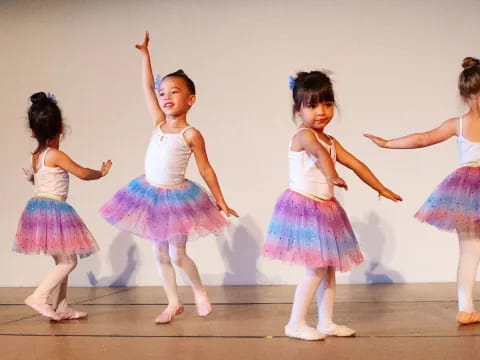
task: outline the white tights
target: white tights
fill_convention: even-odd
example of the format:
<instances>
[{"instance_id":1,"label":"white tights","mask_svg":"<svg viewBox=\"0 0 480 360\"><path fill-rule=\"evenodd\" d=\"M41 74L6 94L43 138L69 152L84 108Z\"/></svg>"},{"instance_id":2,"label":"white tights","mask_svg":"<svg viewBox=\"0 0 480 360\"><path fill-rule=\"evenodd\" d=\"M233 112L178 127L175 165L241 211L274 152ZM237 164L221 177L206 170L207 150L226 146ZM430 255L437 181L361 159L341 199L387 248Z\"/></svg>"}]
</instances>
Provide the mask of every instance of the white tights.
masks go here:
<instances>
[{"instance_id":1,"label":"white tights","mask_svg":"<svg viewBox=\"0 0 480 360\"><path fill-rule=\"evenodd\" d=\"M49 298L52 302L53 308L56 309L61 306L66 306L66 301L68 281L68 276L77 264L77 254L72 254L68 255L51 255L57 265L51 269L47 275L41 282L32 295L33 300L37 303L43 304L48 302Z\"/></svg>"},{"instance_id":2,"label":"white tights","mask_svg":"<svg viewBox=\"0 0 480 360\"><path fill-rule=\"evenodd\" d=\"M306 325L306 316L310 305L316 292L317 299L318 317L318 326L322 328L328 328L334 325L333 320L333 316L335 297L336 282L335 277L335 268L327 267L329 268L307 268L306 275L299 283L296 289L289 325L296 326Z\"/></svg>"},{"instance_id":3,"label":"white tights","mask_svg":"<svg viewBox=\"0 0 480 360\"><path fill-rule=\"evenodd\" d=\"M457 273L458 307L459 311L471 312L476 311L473 302L473 293L477 271L480 259L480 238L478 234L473 235L466 233L458 233L459 241L459 259Z\"/></svg>"},{"instance_id":4,"label":"white tights","mask_svg":"<svg viewBox=\"0 0 480 360\"><path fill-rule=\"evenodd\" d=\"M179 267L180 267L187 276L190 282L196 296L205 296L205 290L202 284L198 270L196 265L186 252L186 242L176 242L176 245L165 243L157 246L157 255L160 268L164 283L164 287L170 307L178 307L180 301L177 287L175 270L172 264L172 260Z\"/></svg>"}]
</instances>

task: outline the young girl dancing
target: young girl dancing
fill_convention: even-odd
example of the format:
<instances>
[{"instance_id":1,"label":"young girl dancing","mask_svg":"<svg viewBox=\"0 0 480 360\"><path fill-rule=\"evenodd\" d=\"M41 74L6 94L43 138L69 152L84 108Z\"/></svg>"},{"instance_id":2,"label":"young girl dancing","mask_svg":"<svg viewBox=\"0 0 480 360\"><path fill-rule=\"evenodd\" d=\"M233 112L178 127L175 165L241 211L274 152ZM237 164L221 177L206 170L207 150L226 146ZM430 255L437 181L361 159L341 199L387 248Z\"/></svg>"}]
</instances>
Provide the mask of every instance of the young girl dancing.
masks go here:
<instances>
[{"instance_id":1,"label":"young girl dancing","mask_svg":"<svg viewBox=\"0 0 480 360\"><path fill-rule=\"evenodd\" d=\"M264 256L306 266L306 277L299 282L296 290L290 319L285 328L285 334L290 337L308 340L322 340L326 335L339 336L352 336L356 332L346 326L334 324L333 317L335 290L335 271L347 271L364 260L349 221L345 212L334 196L334 185L347 189L345 181L339 177L335 168L336 161L353 170L359 178L383 196L397 202L402 199L383 185L364 164L342 147L338 141L324 132L334 115L335 100L331 80L325 73L318 71L298 73L296 78L291 80L291 87L293 91L293 113L299 116L301 123L293 134L289 144L289 188L281 195L276 204L269 228L264 250ZM307 325L306 318L307 310L316 292L318 311L318 324L316 329Z\"/></svg>"},{"instance_id":2,"label":"young girl dancing","mask_svg":"<svg viewBox=\"0 0 480 360\"><path fill-rule=\"evenodd\" d=\"M177 289L175 269L172 265L170 251L175 263L185 272L191 283L199 316L207 316L211 311L211 306L206 290L202 284L197 267L186 251L187 239L217 233L228 224L219 211L220 209L228 216L238 216L236 212L229 207L224 199L215 173L207 157L204 140L200 132L187 122L187 114L196 99L194 82L181 70L168 74L155 84L153 77L148 46L150 34L146 33L143 43L135 46L143 56L142 75L144 94L148 110L153 121L154 128L145 157L145 175L135 179L117 192L100 210L105 219L120 229L150 240L154 243L164 282L164 287L168 300L168 305L164 311L156 317L155 323L167 323L184 311ZM199 171L212 193L215 203L207 193L195 183L185 178L185 171L192 152L195 157ZM155 92L155 87L158 91L158 100Z\"/></svg>"},{"instance_id":3,"label":"young girl dancing","mask_svg":"<svg viewBox=\"0 0 480 360\"><path fill-rule=\"evenodd\" d=\"M380 147L395 149L407 149L427 147L444 141L456 135L461 166L440 183L415 215L418 220L432 225L441 230L452 231L457 233L459 241L459 259L457 273L458 310L457 321L461 324L480 322L480 312L476 311L473 302L473 292L477 270L480 259L480 129L480 60L472 57L468 57L463 60L463 70L459 77L458 86L461 97L468 107L468 111L462 116L449 119L436 128L427 132L414 134L390 140L386 140L370 134L365 135Z\"/></svg>"},{"instance_id":4,"label":"young girl dancing","mask_svg":"<svg viewBox=\"0 0 480 360\"><path fill-rule=\"evenodd\" d=\"M13 251L27 254L38 253L45 253L52 256L56 265L47 275L33 293L24 300L26 304L41 314L54 320L77 319L86 317L87 313L71 309L67 303L68 274L77 266L77 256L86 257L98 250L97 244L82 220L71 206L65 202L68 194L70 173L83 180L94 180L105 176L111 168L111 161L104 162L98 171L82 167L74 162L67 154L59 150L61 136L64 128L62 114L53 96L40 92L32 95L30 99L32 104L28 112L29 127L38 144L32 155L31 166L25 173L34 186L34 195L28 202L20 218ZM48 305L50 299L53 306Z\"/></svg>"}]
</instances>

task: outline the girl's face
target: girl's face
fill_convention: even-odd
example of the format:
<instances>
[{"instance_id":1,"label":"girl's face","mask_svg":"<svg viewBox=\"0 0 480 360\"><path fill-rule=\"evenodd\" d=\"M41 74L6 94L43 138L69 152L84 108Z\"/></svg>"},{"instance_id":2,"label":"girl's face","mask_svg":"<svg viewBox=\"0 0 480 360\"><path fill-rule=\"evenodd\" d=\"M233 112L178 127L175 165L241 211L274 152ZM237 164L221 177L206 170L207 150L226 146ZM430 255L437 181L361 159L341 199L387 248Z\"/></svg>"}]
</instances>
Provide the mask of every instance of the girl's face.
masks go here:
<instances>
[{"instance_id":1,"label":"girl's face","mask_svg":"<svg viewBox=\"0 0 480 360\"><path fill-rule=\"evenodd\" d=\"M334 115L334 102L320 102L315 105L306 106L302 106L299 111L299 114L302 120L307 126L316 130L320 130L322 131L325 127L332 119Z\"/></svg>"},{"instance_id":2,"label":"girl's face","mask_svg":"<svg viewBox=\"0 0 480 360\"><path fill-rule=\"evenodd\" d=\"M158 91L159 105L166 116L178 116L186 113L195 102L195 95L191 94L184 80L178 77L171 76L162 80Z\"/></svg>"}]
</instances>

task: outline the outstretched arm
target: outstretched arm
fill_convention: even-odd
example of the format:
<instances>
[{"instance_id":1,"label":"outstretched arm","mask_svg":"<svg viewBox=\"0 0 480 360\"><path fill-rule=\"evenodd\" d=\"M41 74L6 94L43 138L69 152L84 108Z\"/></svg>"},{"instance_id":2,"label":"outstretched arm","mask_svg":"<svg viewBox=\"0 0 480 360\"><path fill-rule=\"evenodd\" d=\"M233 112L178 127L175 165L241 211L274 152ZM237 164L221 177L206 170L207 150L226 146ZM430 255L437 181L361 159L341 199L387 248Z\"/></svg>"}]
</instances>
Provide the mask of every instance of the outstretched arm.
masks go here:
<instances>
[{"instance_id":1,"label":"outstretched arm","mask_svg":"<svg viewBox=\"0 0 480 360\"><path fill-rule=\"evenodd\" d=\"M233 209L229 208L224 198L219 185L217 177L213 168L209 162L206 151L204 138L198 130L192 128L186 131L184 135L187 142L192 149L195 157L198 169L202 177L205 181L215 199L218 207L228 216L232 215L238 217L238 214Z\"/></svg>"},{"instance_id":2,"label":"outstretched arm","mask_svg":"<svg viewBox=\"0 0 480 360\"><path fill-rule=\"evenodd\" d=\"M337 159L340 163L354 171L357 176L364 182L379 193L379 195L383 196L395 202L404 200L401 197L384 186L375 176L367 166L354 156L342 147L336 139L334 140L337 154Z\"/></svg>"},{"instance_id":3,"label":"outstretched arm","mask_svg":"<svg viewBox=\"0 0 480 360\"><path fill-rule=\"evenodd\" d=\"M426 132L420 133L416 133L406 136L389 140L384 139L370 134L364 134L364 136L368 138L380 147L395 149L407 149L427 147L444 141L457 134L458 121L455 117L446 121L436 128Z\"/></svg>"},{"instance_id":4,"label":"outstretched arm","mask_svg":"<svg viewBox=\"0 0 480 360\"><path fill-rule=\"evenodd\" d=\"M73 161L68 155L61 151L57 150L52 150L47 153L46 161L48 165L53 167L57 166L74 175L80 179L85 180L95 180L107 175L113 163L109 160L102 163L100 170L95 170L83 167Z\"/></svg>"},{"instance_id":5,"label":"outstretched arm","mask_svg":"<svg viewBox=\"0 0 480 360\"><path fill-rule=\"evenodd\" d=\"M150 56L148 48L149 38L149 33L145 31L145 35L143 43L134 46L141 52L143 56L142 67L142 83L146 105L149 113L153 121L155 126L165 121L165 116L160 107L155 92L155 87L151 64Z\"/></svg>"}]
</instances>

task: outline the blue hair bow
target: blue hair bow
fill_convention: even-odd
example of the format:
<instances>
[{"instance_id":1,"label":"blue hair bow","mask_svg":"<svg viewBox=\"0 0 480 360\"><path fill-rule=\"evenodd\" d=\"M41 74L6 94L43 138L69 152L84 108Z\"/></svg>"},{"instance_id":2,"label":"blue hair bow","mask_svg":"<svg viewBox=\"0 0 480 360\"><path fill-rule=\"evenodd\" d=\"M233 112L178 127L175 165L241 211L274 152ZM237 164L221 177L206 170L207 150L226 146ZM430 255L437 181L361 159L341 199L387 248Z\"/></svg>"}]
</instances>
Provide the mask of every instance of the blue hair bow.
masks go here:
<instances>
[{"instance_id":1,"label":"blue hair bow","mask_svg":"<svg viewBox=\"0 0 480 360\"><path fill-rule=\"evenodd\" d=\"M52 102L57 103L57 101L55 95L53 93L47 92L46 95L46 97L52 101Z\"/></svg>"},{"instance_id":2,"label":"blue hair bow","mask_svg":"<svg viewBox=\"0 0 480 360\"><path fill-rule=\"evenodd\" d=\"M155 81L154 82L154 88L158 91L160 88L161 83L162 79L162 77L158 74L156 77Z\"/></svg>"},{"instance_id":3,"label":"blue hair bow","mask_svg":"<svg viewBox=\"0 0 480 360\"><path fill-rule=\"evenodd\" d=\"M289 76L289 86L290 90L293 90L295 85L295 80L296 80L293 76Z\"/></svg>"}]
</instances>

